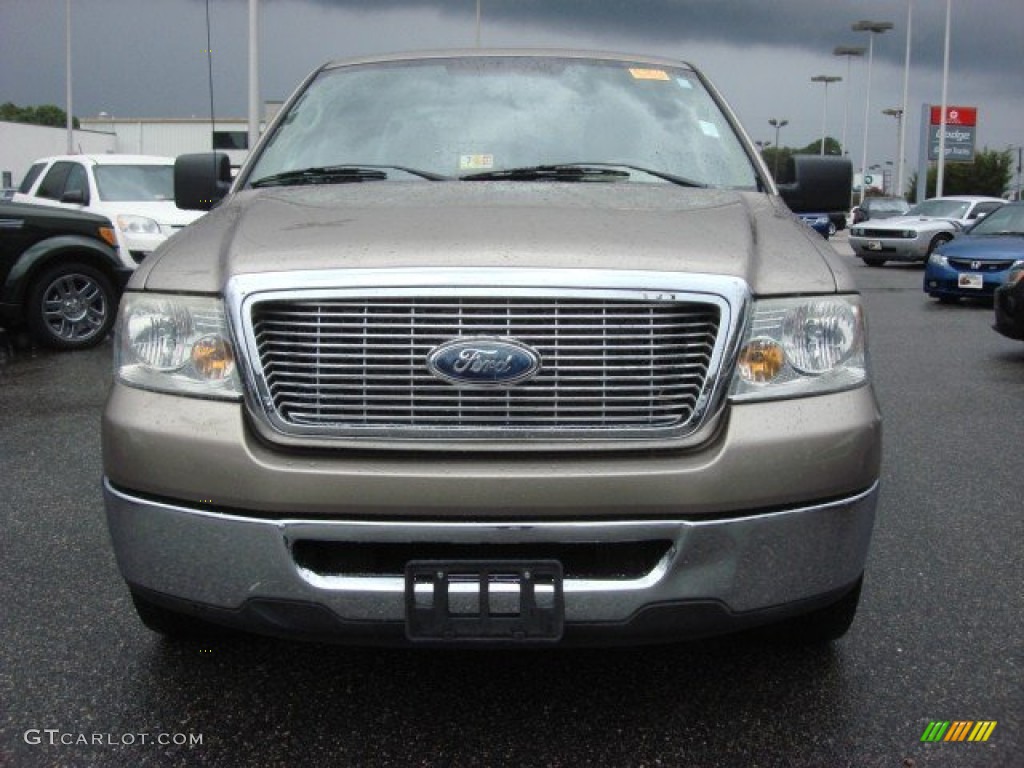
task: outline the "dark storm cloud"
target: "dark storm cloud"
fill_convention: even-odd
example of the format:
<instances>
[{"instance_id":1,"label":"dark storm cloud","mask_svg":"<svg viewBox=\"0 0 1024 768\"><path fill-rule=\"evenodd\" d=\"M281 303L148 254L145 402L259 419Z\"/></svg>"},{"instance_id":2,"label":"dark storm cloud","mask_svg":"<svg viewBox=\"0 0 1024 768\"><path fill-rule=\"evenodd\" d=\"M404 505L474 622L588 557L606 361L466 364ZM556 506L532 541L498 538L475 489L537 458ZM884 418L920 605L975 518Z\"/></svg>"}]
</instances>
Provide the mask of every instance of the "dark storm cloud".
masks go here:
<instances>
[{"instance_id":1,"label":"dark storm cloud","mask_svg":"<svg viewBox=\"0 0 1024 768\"><path fill-rule=\"evenodd\" d=\"M801 49L812 53L830 52L837 45L867 45L867 35L850 30L852 23L862 19L891 21L896 29L875 40L878 60L901 64L904 56L907 4L905 0L678 0L480 0L484 24L507 23L569 31L616 33L660 43L713 42L740 47L761 46ZM1024 33L1024 9L1020 0L986 0L982 2L963 2L954 2L951 27L954 35L951 55L959 67L981 73L1024 75L1024 61L1021 56ZM935 0L914 3L912 50L915 66L942 67L945 4ZM313 4L355 11L376 12L416 8L438 10L450 16L471 17L476 13L476 0L310 0Z\"/></svg>"}]
</instances>

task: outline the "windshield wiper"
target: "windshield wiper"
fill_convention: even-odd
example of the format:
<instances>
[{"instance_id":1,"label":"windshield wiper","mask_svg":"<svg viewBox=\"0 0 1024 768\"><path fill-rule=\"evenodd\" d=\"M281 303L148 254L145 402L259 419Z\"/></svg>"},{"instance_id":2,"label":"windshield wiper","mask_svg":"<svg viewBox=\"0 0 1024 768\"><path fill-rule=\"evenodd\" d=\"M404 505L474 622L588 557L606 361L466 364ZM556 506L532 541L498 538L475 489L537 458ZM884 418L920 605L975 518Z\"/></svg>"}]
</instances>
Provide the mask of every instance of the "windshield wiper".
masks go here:
<instances>
[{"instance_id":1,"label":"windshield wiper","mask_svg":"<svg viewBox=\"0 0 1024 768\"><path fill-rule=\"evenodd\" d=\"M706 184L670 173L624 163L598 162L580 162L530 166L474 173L461 176L460 179L473 181L502 180L528 181L537 180L566 181L613 181L631 177L630 171L639 172L659 178L681 186L707 188Z\"/></svg>"},{"instance_id":2,"label":"windshield wiper","mask_svg":"<svg viewBox=\"0 0 1024 768\"><path fill-rule=\"evenodd\" d=\"M630 174L626 171L602 167L593 167L589 165L565 164L537 165L486 171L462 175L459 180L471 181L511 180L516 181L612 181L628 178Z\"/></svg>"},{"instance_id":3,"label":"windshield wiper","mask_svg":"<svg viewBox=\"0 0 1024 768\"><path fill-rule=\"evenodd\" d=\"M642 173L682 186L696 188L709 188L711 185L681 176L672 173L631 164L623 163L612 163L592 162L584 164L588 166L623 168Z\"/></svg>"},{"instance_id":4,"label":"windshield wiper","mask_svg":"<svg viewBox=\"0 0 1024 768\"><path fill-rule=\"evenodd\" d=\"M386 165L347 164L321 167L313 167L274 174L259 179L249 184L252 188L309 184L326 184L386 180L388 176L385 170L394 170L434 181L450 178L438 174L402 166Z\"/></svg>"}]
</instances>

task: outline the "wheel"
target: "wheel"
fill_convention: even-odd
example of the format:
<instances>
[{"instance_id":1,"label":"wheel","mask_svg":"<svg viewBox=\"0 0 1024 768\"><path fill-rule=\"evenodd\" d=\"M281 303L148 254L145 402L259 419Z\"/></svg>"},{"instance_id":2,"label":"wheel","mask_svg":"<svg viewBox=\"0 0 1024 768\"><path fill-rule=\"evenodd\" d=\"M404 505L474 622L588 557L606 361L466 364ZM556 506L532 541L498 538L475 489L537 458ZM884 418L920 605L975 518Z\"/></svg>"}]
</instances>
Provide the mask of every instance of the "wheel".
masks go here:
<instances>
[{"instance_id":1,"label":"wheel","mask_svg":"<svg viewBox=\"0 0 1024 768\"><path fill-rule=\"evenodd\" d=\"M859 603L863 582L863 573L850 590L834 603L806 614L796 616L779 623L761 628L758 633L766 639L779 643L809 645L829 643L842 637L852 625Z\"/></svg>"},{"instance_id":2,"label":"wheel","mask_svg":"<svg viewBox=\"0 0 1024 768\"><path fill-rule=\"evenodd\" d=\"M927 264L929 258L937 247L953 239L953 236L947 233L941 233L932 238L930 243L923 263Z\"/></svg>"},{"instance_id":3,"label":"wheel","mask_svg":"<svg viewBox=\"0 0 1024 768\"><path fill-rule=\"evenodd\" d=\"M866 265L870 267L882 267L886 263L885 259L874 257L864 257L863 260Z\"/></svg>"},{"instance_id":4,"label":"wheel","mask_svg":"<svg viewBox=\"0 0 1024 768\"><path fill-rule=\"evenodd\" d=\"M136 611L141 621L148 629L170 638L199 640L224 636L232 633L229 629L203 620L196 617L169 609L152 601L137 591L131 589L131 597Z\"/></svg>"},{"instance_id":5,"label":"wheel","mask_svg":"<svg viewBox=\"0 0 1024 768\"><path fill-rule=\"evenodd\" d=\"M100 343L108 334L115 319L117 298L112 282L97 268L78 262L66 262L49 267L36 277L27 294L26 321L30 331L38 343L54 349L83 349Z\"/></svg>"}]
</instances>

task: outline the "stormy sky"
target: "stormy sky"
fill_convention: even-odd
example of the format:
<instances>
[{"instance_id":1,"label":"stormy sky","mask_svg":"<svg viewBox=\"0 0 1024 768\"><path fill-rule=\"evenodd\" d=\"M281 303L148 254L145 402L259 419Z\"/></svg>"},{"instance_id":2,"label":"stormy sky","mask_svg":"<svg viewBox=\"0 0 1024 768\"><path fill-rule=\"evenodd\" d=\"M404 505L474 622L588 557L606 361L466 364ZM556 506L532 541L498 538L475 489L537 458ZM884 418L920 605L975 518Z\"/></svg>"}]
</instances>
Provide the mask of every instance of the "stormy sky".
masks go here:
<instances>
[{"instance_id":1,"label":"stormy sky","mask_svg":"<svg viewBox=\"0 0 1024 768\"><path fill-rule=\"evenodd\" d=\"M820 138L824 87L809 80L814 75L840 75L844 80L828 87L827 134L840 139L848 98L847 146L859 163L864 123L866 60L855 58L847 80L847 60L832 55L836 45L867 45L867 34L851 31L851 24L861 19L892 21L896 29L876 37L869 120L869 164L896 159L897 123L880 110L901 105L908 0L482 0L482 46L574 47L656 54L687 60L702 68L725 95L755 139L774 140L768 118L789 120L780 137L782 145L801 147ZM94 116L102 112L119 117L209 117L206 0L72 0L73 111L79 116ZM327 59L389 51L475 45L476 0L262 0L261 95L264 100L283 100L307 73ZM949 103L979 108L978 145L996 149L1024 143L1024 0L953 0ZM19 104L64 103L65 0L0 0L0 100ZM244 117L247 113L247 0L210 0L214 108L217 117ZM914 166L921 103L940 103L945 1L913 0L913 13L907 161Z\"/></svg>"}]
</instances>

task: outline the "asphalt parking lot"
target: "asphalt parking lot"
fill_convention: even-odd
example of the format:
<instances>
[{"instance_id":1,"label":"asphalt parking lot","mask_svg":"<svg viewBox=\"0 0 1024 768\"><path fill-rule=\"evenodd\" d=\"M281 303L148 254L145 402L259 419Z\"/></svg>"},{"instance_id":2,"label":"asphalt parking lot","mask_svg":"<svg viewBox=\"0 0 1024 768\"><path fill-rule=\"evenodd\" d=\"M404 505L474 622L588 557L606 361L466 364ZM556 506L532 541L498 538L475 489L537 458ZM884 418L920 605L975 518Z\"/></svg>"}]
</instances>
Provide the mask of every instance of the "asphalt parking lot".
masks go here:
<instances>
[{"instance_id":1,"label":"asphalt parking lot","mask_svg":"<svg viewBox=\"0 0 1024 768\"><path fill-rule=\"evenodd\" d=\"M100 492L99 416L110 377L111 342L92 351L60 355L20 348L0 361L0 475L3 479L2 638L0 673L0 765L5 766L836 766L1019 766L1022 752L1024 579L1021 456L1024 436L1024 346L991 331L992 309L985 305L938 306L922 294L920 266L870 269L855 263L841 235L833 244L852 263L868 308L875 380L886 422L882 495L860 611L850 634L829 649L778 648L743 638L644 648L513 653L356 649L240 637L208 644L163 641L138 623L109 548ZM931 721L995 721L986 743L921 741Z\"/></svg>"}]
</instances>

